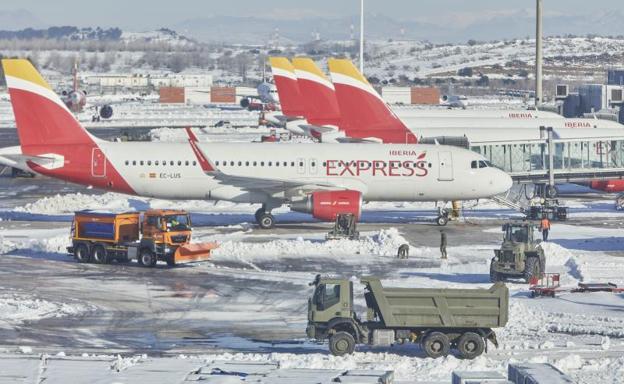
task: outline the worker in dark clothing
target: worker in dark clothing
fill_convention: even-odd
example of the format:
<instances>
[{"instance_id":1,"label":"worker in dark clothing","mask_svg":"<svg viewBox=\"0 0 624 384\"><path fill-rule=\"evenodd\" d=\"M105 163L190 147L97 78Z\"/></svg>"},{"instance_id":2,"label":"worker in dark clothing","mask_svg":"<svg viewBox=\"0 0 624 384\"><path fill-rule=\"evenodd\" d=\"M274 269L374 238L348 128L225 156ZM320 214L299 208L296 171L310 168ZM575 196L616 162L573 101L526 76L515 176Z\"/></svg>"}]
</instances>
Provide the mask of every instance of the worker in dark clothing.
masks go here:
<instances>
[{"instance_id":1,"label":"worker in dark clothing","mask_svg":"<svg viewBox=\"0 0 624 384\"><path fill-rule=\"evenodd\" d=\"M543 241L545 242L548 241L549 232L551 227L551 225L550 221L547 216L544 215L540 223L540 229L542 232Z\"/></svg>"},{"instance_id":2,"label":"worker in dark clothing","mask_svg":"<svg viewBox=\"0 0 624 384\"><path fill-rule=\"evenodd\" d=\"M447 259L447 236L445 232L444 231L440 231L441 233L441 241L440 246L441 258L443 259Z\"/></svg>"}]
</instances>

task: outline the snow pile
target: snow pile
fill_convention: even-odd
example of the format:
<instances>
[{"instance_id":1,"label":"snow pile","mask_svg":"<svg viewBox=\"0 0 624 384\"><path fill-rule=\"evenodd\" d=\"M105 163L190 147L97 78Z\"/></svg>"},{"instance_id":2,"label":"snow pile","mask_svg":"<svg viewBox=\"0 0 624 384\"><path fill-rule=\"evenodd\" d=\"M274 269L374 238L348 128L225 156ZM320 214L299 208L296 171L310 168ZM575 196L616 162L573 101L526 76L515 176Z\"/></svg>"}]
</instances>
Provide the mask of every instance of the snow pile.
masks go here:
<instances>
[{"instance_id":1,"label":"snow pile","mask_svg":"<svg viewBox=\"0 0 624 384\"><path fill-rule=\"evenodd\" d=\"M37 214L48 214L71 213L84 209L122 211L131 210L127 195L109 192L99 195L75 193L63 195L59 194L52 196L43 198L22 207L15 207L12 211L19 212Z\"/></svg>"},{"instance_id":2,"label":"snow pile","mask_svg":"<svg viewBox=\"0 0 624 384\"><path fill-rule=\"evenodd\" d=\"M94 310L94 308L80 303L66 303L54 302L39 298L33 295L17 293L4 293L0 295L0 322L7 323L11 325L17 325L27 321L36 321L48 318L57 318L71 316L76 316L86 312Z\"/></svg>"},{"instance_id":3,"label":"snow pile","mask_svg":"<svg viewBox=\"0 0 624 384\"><path fill-rule=\"evenodd\" d=\"M221 261L233 259L256 260L278 259L282 257L305 257L338 255L342 256L357 255L395 256L400 245L409 243L399 232L396 228L382 229L371 236L366 236L356 240L345 239L326 241L320 241L306 240L302 237L292 240L274 240L266 242L250 242L224 241L213 253L212 260ZM355 262L361 262L361 256L351 259Z\"/></svg>"}]
</instances>

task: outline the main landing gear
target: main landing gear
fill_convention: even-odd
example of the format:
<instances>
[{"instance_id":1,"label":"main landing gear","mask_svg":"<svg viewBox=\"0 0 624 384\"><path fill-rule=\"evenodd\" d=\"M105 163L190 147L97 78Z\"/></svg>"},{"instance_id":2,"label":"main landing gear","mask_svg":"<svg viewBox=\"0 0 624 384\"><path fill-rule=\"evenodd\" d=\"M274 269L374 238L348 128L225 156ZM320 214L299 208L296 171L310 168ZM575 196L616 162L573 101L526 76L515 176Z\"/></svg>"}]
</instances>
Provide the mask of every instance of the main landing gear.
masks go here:
<instances>
[{"instance_id":1,"label":"main landing gear","mask_svg":"<svg viewBox=\"0 0 624 384\"><path fill-rule=\"evenodd\" d=\"M255 214L255 217L256 221L260 228L265 229L270 229L274 227L275 223L275 219L273 215L269 212L267 212L265 207L263 205L263 207L257 210Z\"/></svg>"}]
</instances>

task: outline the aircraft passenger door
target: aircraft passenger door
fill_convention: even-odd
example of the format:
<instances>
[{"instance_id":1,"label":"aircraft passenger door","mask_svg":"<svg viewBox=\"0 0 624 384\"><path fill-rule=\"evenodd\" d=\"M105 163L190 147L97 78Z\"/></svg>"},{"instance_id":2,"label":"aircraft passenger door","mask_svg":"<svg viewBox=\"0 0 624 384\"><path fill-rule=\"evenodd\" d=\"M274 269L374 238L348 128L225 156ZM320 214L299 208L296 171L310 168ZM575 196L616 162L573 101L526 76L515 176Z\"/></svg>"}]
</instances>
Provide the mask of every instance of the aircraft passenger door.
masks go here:
<instances>
[{"instance_id":1,"label":"aircraft passenger door","mask_svg":"<svg viewBox=\"0 0 624 384\"><path fill-rule=\"evenodd\" d=\"M93 148L92 153L92 177L106 177L106 159L102 151L98 148Z\"/></svg>"},{"instance_id":2,"label":"aircraft passenger door","mask_svg":"<svg viewBox=\"0 0 624 384\"><path fill-rule=\"evenodd\" d=\"M438 160L439 174L438 181L451 181L454 179L453 172L452 153L447 151L443 152L438 152Z\"/></svg>"},{"instance_id":3,"label":"aircraft passenger door","mask_svg":"<svg viewBox=\"0 0 624 384\"><path fill-rule=\"evenodd\" d=\"M316 159L310 159L308 160L309 166L309 173L312 175L316 175L317 173L318 166L317 161Z\"/></svg>"},{"instance_id":4,"label":"aircraft passenger door","mask_svg":"<svg viewBox=\"0 0 624 384\"><path fill-rule=\"evenodd\" d=\"M305 169L306 169L305 165L305 161L303 158L299 158L295 161L297 161L297 173L302 175L305 174Z\"/></svg>"}]
</instances>

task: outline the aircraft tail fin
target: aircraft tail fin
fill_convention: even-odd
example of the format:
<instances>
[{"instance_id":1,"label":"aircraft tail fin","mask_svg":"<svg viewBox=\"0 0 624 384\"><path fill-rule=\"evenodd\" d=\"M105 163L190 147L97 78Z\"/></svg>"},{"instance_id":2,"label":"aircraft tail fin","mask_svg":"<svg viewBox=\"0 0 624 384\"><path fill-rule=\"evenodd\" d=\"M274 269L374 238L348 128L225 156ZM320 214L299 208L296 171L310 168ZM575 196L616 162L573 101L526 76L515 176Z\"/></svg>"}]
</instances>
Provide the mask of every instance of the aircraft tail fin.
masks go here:
<instances>
[{"instance_id":1,"label":"aircraft tail fin","mask_svg":"<svg viewBox=\"0 0 624 384\"><path fill-rule=\"evenodd\" d=\"M356 138L377 137L386 143L416 143L416 137L394 113L368 81L357 69L349 59L329 59L328 64L332 80L334 84L336 97L340 108L342 126L347 136Z\"/></svg>"},{"instance_id":2,"label":"aircraft tail fin","mask_svg":"<svg viewBox=\"0 0 624 384\"><path fill-rule=\"evenodd\" d=\"M59 97L30 62L24 59L3 59L2 63L15 117L20 145L24 148L36 146L40 148L47 146L57 145L93 143L97 140L86 131Z\"/></svg>"},{"instance_id":3,"label":"aircraft tail fin","mask_svg":"<svg viewBox=\"0 0 624 384\"><path fill-rule=\"evenodd\" d=\"M282 113L287 116L292 117L305 116L304 103L300 91L298 82L295 73L295 69L291 62L286 57L271 57L269 58L275 84L279 97Z\"/></svg>"},{"instance_id":4,"label":"aircraft tail fin","mask_svg":"<svg viewBox=\"0 0 624 384\"><path fill-rule=\"evenodd\" d=\"M341 121L341 114L336 97L334 86L326 76L310 58L297 57L292 60L301 93L303 98L306 111L304 115L309 123L316 125L328 125L339 126Z\"/></svg>"}]
</instances>

